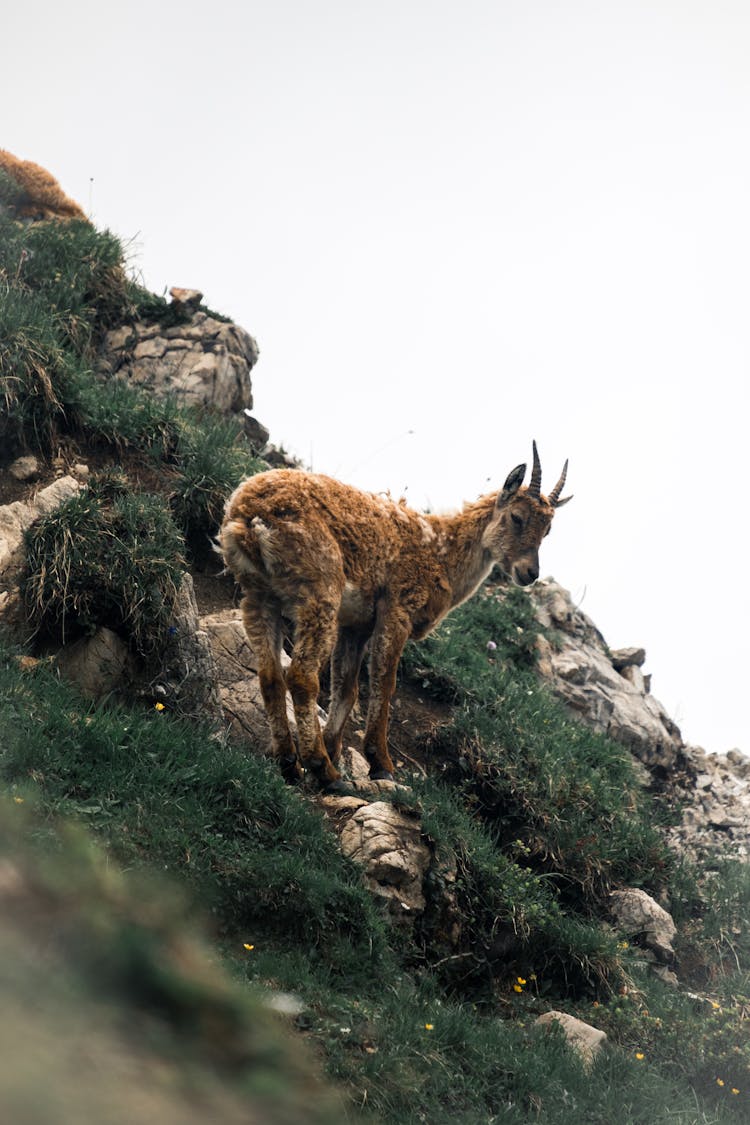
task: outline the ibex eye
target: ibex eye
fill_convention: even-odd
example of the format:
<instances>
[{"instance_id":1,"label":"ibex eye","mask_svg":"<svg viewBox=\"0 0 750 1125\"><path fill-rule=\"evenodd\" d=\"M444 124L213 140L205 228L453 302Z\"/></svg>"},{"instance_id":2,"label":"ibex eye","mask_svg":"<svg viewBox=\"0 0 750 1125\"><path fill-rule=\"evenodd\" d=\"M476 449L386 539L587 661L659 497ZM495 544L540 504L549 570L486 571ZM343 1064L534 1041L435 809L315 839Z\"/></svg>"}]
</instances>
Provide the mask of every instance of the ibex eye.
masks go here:
<instances>
[{"instance_id":1,"label":"ibex eye","mask_svg":"<svg viewBox=\"0 0 750 1125\"><path fill-rule=\"evenodd\" d=\"M521 530L523 527L523 519L518 515L514 513L511 513L511 519L513 524L516 529Z\"/></svg>"}]
</instances>

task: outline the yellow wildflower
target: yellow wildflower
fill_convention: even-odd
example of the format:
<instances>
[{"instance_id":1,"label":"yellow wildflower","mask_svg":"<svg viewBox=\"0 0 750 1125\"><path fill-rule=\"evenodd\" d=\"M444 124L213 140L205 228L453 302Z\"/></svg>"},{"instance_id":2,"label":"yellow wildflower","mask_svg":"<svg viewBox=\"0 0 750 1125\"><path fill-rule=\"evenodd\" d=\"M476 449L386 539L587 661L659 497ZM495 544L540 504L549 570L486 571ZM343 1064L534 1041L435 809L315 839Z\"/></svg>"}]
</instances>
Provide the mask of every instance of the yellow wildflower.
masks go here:
<instances>
[{"instance_id":1,"label":"yellow wildflower","mask_svg":"<svg viewBox=\"0 0 750 1125\"><path fill-rule=\"evenodd\" d=\"M513 988L516 993L522 993L523 989L521 985L519 984L514 984Z\"/></svg>"},{"instance_id":2,"label":"yellow wildflower","mask_svg":"<svg viewBox=\"0 0 750 1125\"><path fill-rule=\"evenodd\" d=\"M24 802L25 798L18 796L14 796L13 801L17 804L25 803Z\"/></svg>"},{"instance_id":3,"label":"yellow wildflower","mask_svg":"<svg viewBox=\"0 0 750 1125\"><path fill-rule=\"evenodd\" d=\"M722 1087L725 1085L724 1080L720 1078L716 1078L716 1082L718 1086Z\"/></svg>"},{"instance_id":4,"label":"yellow wildflower","mask_svg":"<svg viewBox=\"0 0 750 1125\"><path fill-rule=\"evenodd\" d=\"M243 948L248 951L250 951L254 950L254 945L252 944L247 943L243 943Z\"/></svg>"},{"instance_id":5,"label":"yellow wildflower","mask_svg":"<svg viewBox=\"0 0 750 1125\"><path fill-rule=\"evenodd\" d=\"M425 1023L424 1027L425 1027L426 1030L430 1031L434 1029L434 1025L431 1023Z\"/></svg>"},{"instance_id":6,"label":"yellow wildflower","mask_svg":"<svg viewBox=\"0 0 750 1125\"><path fill-rule=\"evenodd\" d=\"M642 1052L636 1052L635 1055L636 1059L640 1061L644 1059L645 1057L644 1053Z\"/></svg>"},{"instance_id":7,"label":"yellow wildflower","mask_svg":"<svg viewBox=\"0 0 750 1125\"><path fill-rule=\"evenodd\" d=\"M522 985L522 986L526 984L527 983L525 979L519 976L517 979L518 984Z\"/></svg>"},{"instance_id":8,"label":"yellow wildflower","mask_svg":"<svg viewBox=\"0 0 750 1125\"><path fill-rule=\"evenodd\" d=\"M740 1091L736 1088L732 1088L730 1092L734 1095L738 1095Z\"/></svg>"}]
</instances>

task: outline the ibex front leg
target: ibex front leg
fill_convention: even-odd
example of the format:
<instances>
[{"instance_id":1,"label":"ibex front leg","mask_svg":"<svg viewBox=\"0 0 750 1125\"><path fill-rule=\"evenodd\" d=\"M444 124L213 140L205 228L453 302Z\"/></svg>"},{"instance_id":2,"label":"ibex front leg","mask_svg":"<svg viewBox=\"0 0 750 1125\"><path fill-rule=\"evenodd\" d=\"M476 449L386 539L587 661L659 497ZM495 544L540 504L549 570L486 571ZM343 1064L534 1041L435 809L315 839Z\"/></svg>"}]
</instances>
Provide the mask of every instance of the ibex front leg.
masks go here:
<instances>
[{"instance_id":1,"label":"ibex front leg","mask_svg":"<svg viewBox=\"0 0 750 1125\"><path fill-rule=\"evenodd\" d=\"M395 688L398 663L405 644L411 632L411 625L404 611L390 606L385 599L377 608L375 628L371 639L370 674L370 693L364 742L364 751L370 766L370 777L374 780L393 780L394 767L388 750L387 736L390 702Z\"/></svg>"}]
</instances>

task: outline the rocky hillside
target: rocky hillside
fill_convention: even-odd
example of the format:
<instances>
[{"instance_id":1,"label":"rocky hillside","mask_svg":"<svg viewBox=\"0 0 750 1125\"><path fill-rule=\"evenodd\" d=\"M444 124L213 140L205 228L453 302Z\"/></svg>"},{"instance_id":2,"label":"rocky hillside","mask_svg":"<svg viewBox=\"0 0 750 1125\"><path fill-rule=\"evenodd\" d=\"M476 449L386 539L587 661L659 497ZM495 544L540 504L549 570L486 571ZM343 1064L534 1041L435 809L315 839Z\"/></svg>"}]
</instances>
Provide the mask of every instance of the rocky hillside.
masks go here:
<instances>
[{"instance_id":1,"label":"rocky hillside","mask_svg":"<svg viewBox=\"0 0 750 1125\"><path fill-rule=\"evenodd\" d=\"M12 908L0 939L13 951L24 944L23 905L59 934L62 971L133 1003L121 1026L154 1026L152 1071L172 1059L171 1082L217 1095L207 1114L217 1120L539 1121L548 1123L743 1120L750 1090L747 918L750 775L739 754L718 758L689 745L650 691L643 648L611 651L598 630L551 578L525 592L490 582L431 637L405 651L390 727L397 782L369 781L356 710L345 734L349 793L323 796L310 781L287 787L271 760L254 656L240 624L236 590L209 547L227 494L243 476L292 461L251 414L258 348L250 334L204 306L198 292L174 288L169 302L139 289L126 275L117 241L82 222L28 222L0 179L0 388L4 402L0 488L0 821L0 894ZM127 891L117 869L168 873L212 921L207 944L235 980L232 985L180 943L186 908ZM296 1069L265 1025L268 1006L278 1006L295 1038L305 1037L337 1093L332 1095L308 1061ZM70 1121L99 1118L71 1095ZM50 854L66 857L72 876L50 875ZM0 1071L0 1109L17 1095ZM104 1049L135 1048L125 1035ZM309 1089L318 1108L302 1109ZM22 994L6 989L16 1011Z\"/></svg>"},{"instance_id":2,"label":"rocky hillside","mask_svg":"<svg viewBox=\"0 0 750 1125\"><path fill-rule=\"evenodd\" d=\"M644 771L644 780L670 797L682 810L681 820L669 830L670 844L691 857L713 852L747 858L750 842L750 760L735 751L720 756L683 742L679 729L650 691L650 677L642 672L647 653L640 647L611 651L598 627L571 602L569 593L552 579L545 579L530 591L536 617L546 632L539 637L538 672L576 717L628 748ZM100 344L96 366L100 378L116 377L162 398L177 397L187 403L239 416L257 451L268 465L295 463L270 443L268 430L249 413L253 403L251 373L259 355L257 344L244 329L201 310L202 293L175 288L165 316L158 323L137 323L108 330ZM239 734L261 747L267 744L266 728L252 653L247 646L229 585L207 568L194 574L199 589L197 602L192 581L184 583L175 636L190 638L188 651L169 653L159 690L218 715L225 714ZM6 466L3 494L17 498L0 508L0 621L19 615L18 581L24 563L23 534L33 521L84 486L93 467L84 459L45 466L37 457L24 455ZM128 667L128 649L107 629L57 655L61 669L94 696L109 692ZM425 723L440 722L426 714Z\"/></svg>"}]
</instances>

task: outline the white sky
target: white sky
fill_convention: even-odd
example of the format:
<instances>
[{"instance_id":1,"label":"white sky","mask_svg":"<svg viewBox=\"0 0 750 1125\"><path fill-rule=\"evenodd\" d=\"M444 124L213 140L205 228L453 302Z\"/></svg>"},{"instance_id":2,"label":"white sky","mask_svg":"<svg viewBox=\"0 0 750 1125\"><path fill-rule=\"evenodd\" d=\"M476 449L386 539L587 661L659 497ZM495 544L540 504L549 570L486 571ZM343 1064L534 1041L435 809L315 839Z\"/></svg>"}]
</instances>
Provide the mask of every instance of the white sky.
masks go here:
<instances>
[{"instance_id":1,"label":"white sky","mask_svg":"<svg viewBox=\"0 0 750 1125\"><path fill-rule=\"evenodd\" d=\"M192 285L256 336L262 353L254 374L255 413L279 442L316 468L367 488L404 491L416 507L446 508L501 485L510 468L529 458L536 437L549 488L567 455L575 501L560 512L542 555L542 570L567 586L613 647L644 645L654 690L688 738L709 750L750 749L746 680L748 612L748 536L739 499L747 487L750 260L750 8L744 0L567 0L312 0L132 2L116 7L75 0L28 0L3 11L0 47L0 146L47 167L98 223L132 242L132 260L150 289Z\"/></svg>"}]
</instances>

